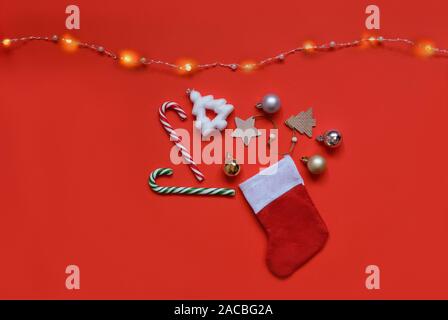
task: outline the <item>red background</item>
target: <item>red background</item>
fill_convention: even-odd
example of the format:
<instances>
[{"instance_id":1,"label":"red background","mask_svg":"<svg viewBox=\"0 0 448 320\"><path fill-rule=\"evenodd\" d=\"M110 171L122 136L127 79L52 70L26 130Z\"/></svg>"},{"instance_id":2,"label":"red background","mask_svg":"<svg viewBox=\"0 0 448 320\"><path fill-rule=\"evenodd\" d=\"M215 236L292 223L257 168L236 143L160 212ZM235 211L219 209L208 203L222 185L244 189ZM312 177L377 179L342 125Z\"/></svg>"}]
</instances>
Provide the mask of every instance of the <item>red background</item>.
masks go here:
<instances>
[{"instance_id":1,"label":"red background","mask_svg":"<svg viewBox=\"0 0 448 320\"><path fill-rule=\"evenodd\" d=\"M448 67L446 59L420 59L409 54L387 49L351 49L308 57L296 54L283 63L248 74L218 69L186 77L154 70L130 71L117 66L113 61L84 50L69 55L51 44L34 42L8 52L0 52L0 298L290 298L448 298L447 213L446 191L448 186L446 135ZM294 155L309 191L330 230L330 239L323 251L286 281L271 276L264 262L266 244L265 235L240 193L233 199L190 197L160 197L149 190L146 177L153 168L169 165L170 144L158 121L157 108L166 99L176 100L191 110L183 91L189 87L227 99L237 107L229 121L234 128L233 116L244 118L254 114L254 103L269 91L281 95L284 106L277 118L279 124L287 117L313 105L318 123L316 133L335 126L345 134L344 147L331 155L315 142L301 137ZM300 45L305 41L355 40L364 32L365 8L371 1L142 1L89 1L75 1L81 7L81 30L72 33L84 41L99 43L113 50L132 48L147 56L172 61L186 56L201 62L232 61L263 58ZM381 35L431 39L441 47L448 46L447 1L435 0L405 2L377 0L381 10ZM66 1L2 1L0 8L0 37L7 36L64 34ZM220 165L202 166L209 185L235 186L259 170L257 165L246 165L236 181L224 179ZM311 179L297 159L315 153L328 155L329 171L318 179ZM366 265L375 264L381 268L381 290L369 291L364 287ZM75 264L81 268L81 291L65 290L65 266ZM163 180L168 184L191 185L195 183L186 165L176 166L174 177ZM288 147L290 132L282 124L280 136L282 148ZM184 126L191 130L191 118ZM169 118L180 127L172 113Z\"/></svg>"}]
</instances>

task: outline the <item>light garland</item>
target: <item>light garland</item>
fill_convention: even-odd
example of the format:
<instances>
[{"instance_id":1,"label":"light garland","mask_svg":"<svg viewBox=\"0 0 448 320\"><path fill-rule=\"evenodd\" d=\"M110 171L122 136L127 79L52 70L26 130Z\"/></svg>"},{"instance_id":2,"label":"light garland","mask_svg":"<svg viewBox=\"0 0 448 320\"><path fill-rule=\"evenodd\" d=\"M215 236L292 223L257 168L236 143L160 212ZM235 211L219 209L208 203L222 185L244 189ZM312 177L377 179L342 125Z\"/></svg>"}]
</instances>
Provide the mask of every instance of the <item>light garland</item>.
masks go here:
<instances>
[{"instance_id":1,"label":"light garland","mask_svg":"<svg viewBox=\"0 0 448 320\"><path fill-rule=\"evenodd\" d=\"M175 70L181 74L188 74L193 72L215 68L222 68L234 71L240 70L246 72L250 72L264 66L277 62L283 62L287 57L297 53L303 52L309 54L316 52L330 52L340 49L344 49L362 46L377 46L386 43L403 44L413 49L416 55L424 57L429 57L434 55L448 57L448 50L436 47L431 43L427 41L417 42L404 38L385 38L381 36L370 36L349 42L338 42L332 41L319 45L311 41L307 41L301 46L258 61L248 61L240 63L226 63L218 62L202 64L196 64L191 61L187 61L182 63L172 63L161 60L153 59L148 59L139 55L133 51L123 51L117 54L110 50L106 50L104 46L79 41L69 35L65 35L61 37L57 35L49 37L32 36L16 38L5 38L0 41L4 48L10 49L17 43L33 41L43 41L47 42L60 43L63 49L70 52L76 51L79 48L89 49L117 61L124 66L132 68L142 66L158 65Z\"/></svg>"}]
</instances>

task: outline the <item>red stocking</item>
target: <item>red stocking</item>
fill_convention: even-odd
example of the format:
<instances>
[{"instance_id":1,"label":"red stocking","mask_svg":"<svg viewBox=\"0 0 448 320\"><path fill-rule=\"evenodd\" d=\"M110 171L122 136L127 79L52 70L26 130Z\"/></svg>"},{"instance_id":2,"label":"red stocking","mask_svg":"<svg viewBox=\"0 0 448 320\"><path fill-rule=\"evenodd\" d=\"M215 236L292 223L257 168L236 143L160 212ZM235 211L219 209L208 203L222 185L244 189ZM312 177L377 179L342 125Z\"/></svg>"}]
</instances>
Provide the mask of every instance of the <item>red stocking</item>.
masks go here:
<instances>
[{"instance_id":1,"label":"red stocking","mask_svg":"<svg viewBox=\"0 0 448 320\"><path fill-rule=\"evenodd\" d=\"M322 249L328 237L328 230L307 192L302 179L291 157L287 156L276 164L262 171L241 184L240 188L266 232L268 237L267 262L269 268L273 274L279 277L287 277L309 260Z\"/></svg>"}]
</instances>

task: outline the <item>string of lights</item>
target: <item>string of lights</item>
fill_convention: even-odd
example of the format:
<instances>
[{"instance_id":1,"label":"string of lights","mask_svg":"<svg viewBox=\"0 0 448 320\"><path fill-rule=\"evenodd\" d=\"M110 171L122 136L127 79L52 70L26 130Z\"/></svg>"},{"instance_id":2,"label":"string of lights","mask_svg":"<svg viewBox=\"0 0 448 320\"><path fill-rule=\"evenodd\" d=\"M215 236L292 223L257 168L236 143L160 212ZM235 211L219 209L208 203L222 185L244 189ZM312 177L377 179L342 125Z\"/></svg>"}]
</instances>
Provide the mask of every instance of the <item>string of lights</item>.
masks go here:
<instances>
[{"instance_id":1,"label":"string of lights","mask_svg":"<svg viewBox=\"0 0 448 320\"><path fill-rule=\"evenodd\" d=\"M177 63L172 63L156 59L149 59L136 53L135 51L127 50L116 53L100 45L80 41L69 35L58 36L57 34L49 37L35 36L30 36L15 38L5 38L1 40L1 45L8 50L21 43L35 41L40 41L49 42L61 45L64 50L72 52L80 48L91 50L99 54L110 58L117 61L123 66L132 68L140 66L146 66L157 65L174 70L182 74L186 74L198 71L216 68L222 68L234 71L242 71L249 72L273 63L282 62L289 56L299 53L311 54L317 52L327 52L356 47L363 47L382 46L387 43L403 45L412 50L417 56L426 57L435 56L448 57L448 49L437 48L429 41L415 41L404 38L387 38L380 36L369 36L348 42L338 42L332 41L318 45L311 41L307 41L301 46L258 61L249 61L238 63L229 63L217 62L201 64L197 64L190 60L185 59Z\"/></svg>"}]
</instances>

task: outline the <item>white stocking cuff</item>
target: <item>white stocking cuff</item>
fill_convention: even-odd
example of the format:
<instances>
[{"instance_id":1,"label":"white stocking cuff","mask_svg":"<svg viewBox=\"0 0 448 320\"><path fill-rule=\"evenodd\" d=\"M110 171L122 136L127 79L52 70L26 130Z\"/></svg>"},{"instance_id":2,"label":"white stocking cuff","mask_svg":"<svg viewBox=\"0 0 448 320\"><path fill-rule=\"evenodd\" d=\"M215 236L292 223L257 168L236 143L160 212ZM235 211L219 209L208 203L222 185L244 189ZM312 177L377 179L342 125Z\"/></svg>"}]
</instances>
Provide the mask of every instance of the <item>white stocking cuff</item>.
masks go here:
<instances>
[{"instance_id":1,"label":"white stocking cuff","mask_svg":"<svg viewBox=\"0 0 448 320\"><path fill-rule=\"evenodd\" d=\"M255 214L259 213L263 208L297 185L304 184L304 182L294 162L291 157L287 155L281 160L275 164L263 170L256 175L248 179L239 185L240 188Z\"/></svg>"}]
</instances>

